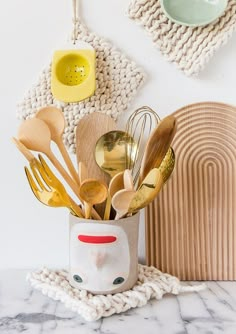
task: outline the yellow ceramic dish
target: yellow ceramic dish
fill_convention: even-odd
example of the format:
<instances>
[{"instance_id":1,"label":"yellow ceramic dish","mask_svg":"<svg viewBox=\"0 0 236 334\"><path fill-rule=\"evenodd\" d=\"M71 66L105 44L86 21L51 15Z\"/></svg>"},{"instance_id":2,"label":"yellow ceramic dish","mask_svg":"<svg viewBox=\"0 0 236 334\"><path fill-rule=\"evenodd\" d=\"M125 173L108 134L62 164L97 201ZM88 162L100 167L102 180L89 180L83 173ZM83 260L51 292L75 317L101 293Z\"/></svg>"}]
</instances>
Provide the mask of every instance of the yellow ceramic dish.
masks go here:
<instances>
[{"instance_id":1,"label":"yellow ceramic dish","mask_svg":"<svg viewBox=\"0 0 236 334\"><path fill-rule=\"evenodd\" d=\"M51 90L54 97L59 100L65 102L78 102L87 98L94 94L95 88L95 53L94 49L90 48L83 48L77 49L69 49L55 51L53 58L52 64L51 85Z\"/></svg>"}]
</instances>

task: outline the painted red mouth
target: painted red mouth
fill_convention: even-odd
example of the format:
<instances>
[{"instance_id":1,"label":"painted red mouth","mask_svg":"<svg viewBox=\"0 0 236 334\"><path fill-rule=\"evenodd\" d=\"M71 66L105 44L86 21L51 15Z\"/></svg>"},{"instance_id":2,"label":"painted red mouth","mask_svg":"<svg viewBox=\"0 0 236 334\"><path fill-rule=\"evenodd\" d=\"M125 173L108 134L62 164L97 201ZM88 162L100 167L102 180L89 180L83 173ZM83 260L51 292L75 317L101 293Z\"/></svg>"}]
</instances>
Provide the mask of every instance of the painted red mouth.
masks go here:
<instances>
[{"instance_id":1,"label":"painted red mouth","mask_svg":"<svg viewBox=\"0 0 236 334\"><path fill-rule=\"evenodd\" d=\"M118 239L114 236L100 236L82 235L78 235L78 238L81 242L95 244L99 244L112 243L116 241Z\"/></svg>"}]
</instances>

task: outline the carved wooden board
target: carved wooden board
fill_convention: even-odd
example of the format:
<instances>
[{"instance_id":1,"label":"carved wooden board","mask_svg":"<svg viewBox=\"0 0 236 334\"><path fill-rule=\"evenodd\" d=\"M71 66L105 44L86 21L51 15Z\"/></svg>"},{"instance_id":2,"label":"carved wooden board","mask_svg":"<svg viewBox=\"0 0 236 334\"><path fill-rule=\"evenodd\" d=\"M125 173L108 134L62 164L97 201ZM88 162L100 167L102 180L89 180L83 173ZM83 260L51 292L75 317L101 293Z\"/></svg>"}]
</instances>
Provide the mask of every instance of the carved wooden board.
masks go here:
<instances>
[{"instance_id":1,"label":"carved wooden board","mask_svg":"<svg viewBox=\"0 0 236 334\"><path fill-rule=\"evenodd\" d=\"M176 155L176 167L171 179L164 187L158 198L146 209L146 244L147 264L155 266L161 270L177 276L183 280L236 280L236 107L218 103L198 103L183 108L174 113L177 119L177 133L172 146Z\"/></svg>"}]
</instances>

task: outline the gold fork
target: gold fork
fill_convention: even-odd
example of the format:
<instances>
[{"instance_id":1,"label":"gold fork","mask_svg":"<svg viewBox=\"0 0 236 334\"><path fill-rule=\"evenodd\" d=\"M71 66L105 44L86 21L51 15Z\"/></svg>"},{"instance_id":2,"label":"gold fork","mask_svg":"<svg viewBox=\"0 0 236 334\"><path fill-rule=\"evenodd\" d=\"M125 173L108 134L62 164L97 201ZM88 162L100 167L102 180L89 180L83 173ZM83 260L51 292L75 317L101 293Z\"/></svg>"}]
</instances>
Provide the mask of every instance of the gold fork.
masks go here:
<instances>
[{"instance_id":1,"label":"gold fork","mask_svg":"<svg viewBox=\"0 0 236 334\"><path fill-rule=\"evenodd\" d=\"M30 164L32 175L30 171L26 166L25 169L26 175L31 188L34 194L39 201L44 204L51 207L66 207L70 210L73 215L83 218L83 214L81 209L73 200L68 194L65 189L63 185L51 170L41 155L39 155L39 161L35 158Z\"/></svg>"}]
</instances>

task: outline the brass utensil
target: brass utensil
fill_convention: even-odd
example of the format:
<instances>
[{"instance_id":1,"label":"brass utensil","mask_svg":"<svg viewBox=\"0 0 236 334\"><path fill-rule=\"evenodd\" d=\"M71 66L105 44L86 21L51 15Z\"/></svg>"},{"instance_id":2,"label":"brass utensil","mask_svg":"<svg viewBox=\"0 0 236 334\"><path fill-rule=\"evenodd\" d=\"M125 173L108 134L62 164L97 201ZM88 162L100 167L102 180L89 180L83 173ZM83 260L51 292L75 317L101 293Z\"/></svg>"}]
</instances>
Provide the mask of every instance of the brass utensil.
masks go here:
<instances>
[{"instance_id":1,"label":"brass utensil","mask_svg":"<svg viewBox=\"0 0 236 334\"><path fill-rule=\"evenodd\" d=\"M39 119L40 119L46 123L50 131L51 135L51 140L55 142L59 149L71 175L75 182L79 185L80 185L78 175L76 171L68 153L63 142L63 135L65 127L65 119L62 111L59 109L55 107L51 106L40 109L36 114L35 117Z\"/></svg>"},{"instance_id":2,"label":"brass utensil","mask_svg":"<svg viewBox=\"0 0 236 334\"><path fill-rule=\"evenodd\" d=\"M168 116L163 119L154 131L148 141L143 158L141 166L139 181L139 186L144 179L153 168L157 168L159 167L167 152L171 145L173 139L176 132L176 121L174 116Z\"/></svg>"},{"instance_id":3,"label":"brass utensil","mask_svg":"<svg viewBox=\"0 0 236 334\"><path fill-rule=\"evenodd\" d=\"M163 178L161 173L159 169L158 168L154 168L149 172L136 192L135 195L129 205L128 209L128 213L134 213L138 211L146 206L153 201L156 196L157 196L163 185Z\"/></svg>"},{"instance_id":4,"label":"brass utensil","mask_svg":"<svg viewBox=\"0 0 236 334\"><path fill-rule=\"evenodd\" d=\"M93 205L102 203L106 200L108 191L106 184L101 181L94 179L87 179L81 183L80 190L80 195L84 202L85 208L85 218L88 219L91 217L91 213Z\"/></svg>"},{"instance_id":5,"label":"brass utensil","mask_svg":"<svg viewBox=\"0 0 236 334\"><path fill-rule=\"evenodd\" d=\"M170 177L174 169L175 165L175 154L173 149L171 146L167 152L167 153L160 166L159 169L162 175L163 180L163 184L164 182L165 184Z\"/></svg>"},{"instance_id":6,"label":"brass utensil","mask_svg":"<svg viewBox=\"0 0 236 334\"><path fill-rule=\"evenodd\" d=\"M81 201L78 186L75 182L57 159L51 150L50 146L51 140L51 134L49 129L45 122L37 118L33 118L25 121L21 124L18 133L18 138L27 148L31 150L40 152L45 154L60 173L76 195Z\"/></svg>"},{"instance_id":7,"label":"brass utensil","mask_svg":"<svg viewBox=\"0 0 236 334\"><path fill-rule=\"evenodd\" d=\"M132 137L125 132L121 131L110 131L102 136L97 142L95 148L95 159L98 165L103 171L107 173L112 177L121 172L125 170L128 165L132 167L133 165L136 153L137 145Z\"/></svg>"},{"instance_id":8,"label":"brass utensil","mask_svg":"<svg viewBox=\"0 0 236 334\"><path fill-rule=\"evenodd\" d=\"M63 185L57 178L46 163L44 159L39 154L40 163L36 158L30 162L30 166L31 172L26 166L25 169L26 175L31 188L34 194L39 201L44 204L51 207L66 207L70 210L72 214L82 218L83 216L81 208L70 198L65 189Z\"/></svg>"},{"instance_id":9,"label":"brass utensil","mask_svg":"<svg viewBox=\"0 0 236 334\"><path fill-rule=\"evenodd\" d=\"M18 149L25 157L29 162L36 160L37 160L33 154L32 155L31 151L26 148L24 144L19 141L19 140L14 137L12 137L12 141L16 146Z\"/></svg>"}]
</instances>

